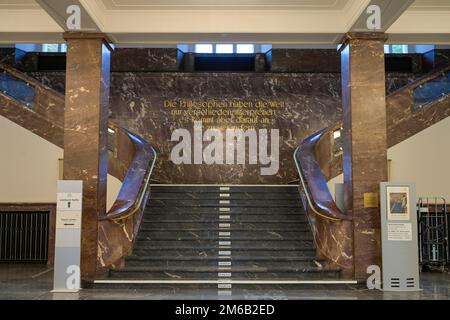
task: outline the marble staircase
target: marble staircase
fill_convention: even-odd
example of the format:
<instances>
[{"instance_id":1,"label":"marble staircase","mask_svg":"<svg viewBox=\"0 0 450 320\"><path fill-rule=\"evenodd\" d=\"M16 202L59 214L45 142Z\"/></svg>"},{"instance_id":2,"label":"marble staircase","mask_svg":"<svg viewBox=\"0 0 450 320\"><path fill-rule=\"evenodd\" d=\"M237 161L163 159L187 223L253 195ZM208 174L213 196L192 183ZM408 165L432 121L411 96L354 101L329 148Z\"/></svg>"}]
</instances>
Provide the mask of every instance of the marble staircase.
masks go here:
<instances>
[{"instance_id":1,"label":"marble staircase","mask_svg":"<svg viewBox=\"0 0 450 320\"><path fill-rule=\"evenodd\" d=\"M179 186L153 185L148 203L134 248L133 255L126 258L124 268L111 270L107 279L99 280L97 284L114 284L187 283L204 282L212 284L222 283L275 283L338 280L340 270L323 268L323 259L316 256L316 252L311 231L299 197L297 186Z\"/></svg>"}]
</instances>

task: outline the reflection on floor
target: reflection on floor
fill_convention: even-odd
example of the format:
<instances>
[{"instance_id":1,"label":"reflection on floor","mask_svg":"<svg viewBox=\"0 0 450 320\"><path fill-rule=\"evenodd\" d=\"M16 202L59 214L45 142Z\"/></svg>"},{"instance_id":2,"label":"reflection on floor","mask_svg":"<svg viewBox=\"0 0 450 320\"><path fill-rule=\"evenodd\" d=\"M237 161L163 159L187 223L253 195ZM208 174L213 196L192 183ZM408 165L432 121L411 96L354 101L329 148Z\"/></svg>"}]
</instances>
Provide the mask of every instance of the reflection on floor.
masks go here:
<instances>
[{"instance_id":1,"label":"reflection on floor","mask_svg":"<svg viewBox=\"0 0 450 320\"><path fill-rule=\"evenodd\" d=\"M51 293L52 286L53 270L41 265L12 265L0 264L0 300L15 299L61 300L78 299L86 300L105 299L190 299L194 300L209 299L223 299L217 295L217 288L211 287L195 287L181 286L177 287L161 286L144 287L140 289L127 289L126 287L118 289L87 289L74 294ZM419 292L407 293L386 292L369 290L363 286L347 285L306 286L302 285L281 286L269 285L248 287L244 286L233 285L232 296L224 299L273 299L279 300L292 299L343 299L347 300L368 299L429 299L450 300L450 273L421 273L421 286L423 290Z\"/></svg>"}]
</instances>

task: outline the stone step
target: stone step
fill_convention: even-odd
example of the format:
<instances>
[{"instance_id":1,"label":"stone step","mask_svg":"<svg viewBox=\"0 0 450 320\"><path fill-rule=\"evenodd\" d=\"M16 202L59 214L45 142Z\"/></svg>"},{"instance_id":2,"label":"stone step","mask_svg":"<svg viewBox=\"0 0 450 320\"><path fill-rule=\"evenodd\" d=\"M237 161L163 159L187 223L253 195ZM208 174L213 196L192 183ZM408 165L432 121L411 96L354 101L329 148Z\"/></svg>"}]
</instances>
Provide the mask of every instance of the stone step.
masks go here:
<instances>
[{"instance_id":1,"label":"stone step","mask_svg":"<svg viewBox=\"0 0 450 320\"><path fill-rule=\"evenodd\" d=\"M274 246L270 247L253 247L249 246L245 247L236 247L233 241L231 249L220 249L218 245L209 247L197 247L195 248L183 246L175 247L159 247L155 248L151 247L147 247L135 248L133 251L133 256L146 256L157 257L163 259L189 257L217 257L220 251L230 251L233 258L251 259L253 257L273 257L271 258L297 257L316 258L316 249L310 246L298 247L289 247L279 248Z\"/></svg>"},{"instance_id":2,"label":"stone step","mask_svg":"<svg viewBox=\"0 0 450 320\"><path fill-rule=\"evenodd\" d=\"M298 214L277 214L271 217L266 214L241 214L224 212L222 213L156 213L152 214L148 213L143 217L143 223L160 222L175 222L173 223L182 222L212 222L219 221L219 216L221 215L230 216L230 218L233 222L256 223L307 223L307 219L306 215L302 213Z\"/></svg>"},{"instance_id":3,"label":"stone step","mask_svg":"<svg viewBox=\"0 0 450 320\"><path fill-rule=\"evenodd\" d=\"M239 222L227 220L218 220L213 222L204 221L194 222L187 222L183 221L173 222L168 222L144 221L141 226L141 231L161 231L165 230L170 231L174 230L197 231L216 230L220 225L229 224L233 230L240 231L248 230L251 231L265 230L276 231L310 231L309 225L303 222L293 221L287 223L277 222L273 223L261 222Z\"/></svg>"},{"instance_id":4,"label":"stone step","mask_svg":"<svg viewBox=\"0 0 450 320\"><path fill-rule=\"evenodd\" d=\"M158 267L162 268L169 267L180 267L184 266L189 267L219 267L223 266L228 267L258 267L262 268L277 267L316 268L315 267L319 268L323 265L320 260L310 259L312 258L292 257L277 258L269 257L262 258L260 257L254 257L251 259L246 258L244 259L234 258L225 260L217 257L209 257L205 258L201 257L174 258L168 259L158 259L155 257L149 257L135 256L126 259L126 267Z\"/></svg>"},{"instance_id":5,"label":"stone step","mask_svg":"<svg viewBox=\"0 0 450 320\"><path fill-rule=\"evenodd\" d=\"M291 200L276 200L272 199L246 200L245 199L231 200L225 198L221 200L201 199L166 199L162 200L158 199L151 199L149 205L147 206L150 210L155 207L225 207L261 207L269 209L274 207L277 208L282 208L286 207L293 208L301 208L301 202L299 199ZM220 201L230 201L225 204L221 204Z\"/></svg>"},{"instance_id":6,"label":"stone step","mask_svg":"<svg viewBox=\"0 0 450 320\"><path fill-rule=\"evenodd\" d=\"M186 200L192 199L193 200L203 200L207 199L214 200L243 200L241 199L250 200L265 200L269 199L278 200L300 200L300 197L298 193L258 193L240 192L236 193L224 192L179 192L181 193L173 192L157 192L153 191L151 194L151 200L168 200L172 199L181 200L181 199Z\"/></svg>"},{"instance_id":7,"label":"stone step","mask_svg":"<svg viewBox=\"0 0 450 320\"><path fill-rule=\"evenodd\" d=\"M312 233L299 194L297 186L282 186L278 187L266 186L180 186L152 185L148 204L144 212L143 219L133 250L133 255L126 258L125 268L110 270L109 280L135 280L166 281L173 283L184 280L210 280L216 283L220 280L280 280L299 281L339 279L339 269L323 269L323 259L317 257Z\"/></svg>"},{"instance_id":8,"label":"stone step","mask_svg":"<svg viewBox=\"0 0 450 320\"><path fill-rule=\"evenodd\" d=\"M172 240L176 240L180 241L187 240L221 240L222 238L230 236L231 241L246 240L278 241L281 240L308 240L312 239L312 235L309 231L274 232L276 231L233 231L229 229L216 229L218 230L204 231L147 231L141 230L138 235L136 241L149 241Z\"/></svg>"},{"instance_id":9,"label":"stone step","mask_svg":"<svg viewBox=\"0 0 450 320\"><path fill-rule=\"evenodd\" d=\"M315 279L337 279L339 276L339 269L330 269L294 267L287 266L265 267L254 266L250 267L235 267L231 266L231 270L218 270L218 266L206 267L169 267L127 267L121 270L110 270L110 275L111 279L160 279L183 280L191 279L206 280L208 279L215 280L219 279L224 280L231 279L236 280L240 279L267 280L285 279L295 280L306 279L310 280Z\"/></svg>"},{"instance_id":10,"label":"stone step","mask_svg":"<svg viewBox=\"0 0 450 320\"><path fill-rule=\"evenodd\" d=\"M180 246L195 249L199 247L215 247L219 245L219 237L212 239L211 238L205 239L179 239L155 239L150 242L146 239L136 239L134 250L139 250L151 248L160 248L164 247L179 248ZM313 247L313 240L311 239L294 240L278 239L232 239L233 251L235 247L240 248L278 248L282 249L284 247ZM229 241L229 239L220 239L222 241Z\"/></svg>"},{"instance_id":11,"label":"stone step","mask_svg":"<svg viewBox=\"0 0 450 320\"><path fill-rule=\"evenodd\" d=\"M138 235L137 241L173 240L183 241L184 240L194 240L198 239L209 240L220 240L222 236L230 235L231 241L240 240L300 240L305 239L307 240L312 239L312 235L309 230L303 231L299 230L287 231L251 230L243 230L221 229L202 231L195 231L183 230L171 231L167 230L157 231L148 231L141 229Z\"/></svg>"},{"instance_id":12,"label":"stone step","mask_svg":"<svg viewBox=\"0 0 450 320\"><path fill-rule=\"evenodd\" d=\"M250 296L254 299L265 298L269 295L276 299L286 299L285 291L297 292L298 297L308 298L313 297L323 297L325 292L335 291L338 292L348 292L350 286L343 280L334 278L324 279L309 279L283 279L278 281L269 279L258 281L246 279L233 279L232 288L232 295L233 299L247 300ZM95 283L92 288L103 290L105 289L110 290L114 289L123 290L145 290L145 297L150 295L155 296L162 300L169 300L174 298L174 292L177 292L177 298L183 300L191 300L193 296L206 300L215 298L222 299L230 297L219 292L217 282L205 283L201 282L195 283L196 278L192 281L177 281L157 279L149 279L151 282L131 282L134 280L118 279L114 279L119 282ZM355 284L351 283L351 290L366 290L365 284ZM103 281L106 279L98 279L97 280ZM240 280L246 283L239 283ZM316 281L321 283L312 283ZM328 284L325 280L329 280Z\"/></svg>"},{"instance_id":13,"label":"stone step","mask_svg":"<svg viewBox=\"0 0 450 320\"><path fill-rule=\"evenodd\" d=\"M288 193L299 194L298 185L289 185L269 186L261 185L245 186L241 186L233 185L235 186L212 185L164 185L152 184L150 187L151 192L166 193L180 193L191 192L214 193L220 192L223 193L240 193L244 192L253 193Z\"/></svg>"},{"instance_id":14,"label":"stone step","mask_svg":"<svg viewBox=\"0 0 450 320\"><path fill-rule=\"evenodd\" d=\"M144 212L145 216L149 214L168 214L172 215L177 214L217 214L226 212L231 213L242 215L253 215L253 214L269 216L272 215L288 215L292 214L297 215L305 215L303 207L271 207L263 206L245 207L241 207L229 206L229 210L221 208L220 206L210 206L206 207L194 206L189 207L179 206L168 207L164 206L150 206L151 200L150 200Z\"/></svg>"}]
</instances>

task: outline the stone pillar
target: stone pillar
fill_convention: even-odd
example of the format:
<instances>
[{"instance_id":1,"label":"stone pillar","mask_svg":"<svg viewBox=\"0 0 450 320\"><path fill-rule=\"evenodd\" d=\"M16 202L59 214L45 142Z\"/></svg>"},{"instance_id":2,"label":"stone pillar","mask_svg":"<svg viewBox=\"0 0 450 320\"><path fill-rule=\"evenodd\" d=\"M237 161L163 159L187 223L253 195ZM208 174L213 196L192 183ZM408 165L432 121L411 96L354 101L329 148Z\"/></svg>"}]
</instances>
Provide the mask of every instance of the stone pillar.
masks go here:
<instances>
[{"instance_id":1,"label":"stone pillar","mask_svg":"<svg viewBox=\"0 0 450 320\"><path fill-rule=\"evenodd\" d=\"M379 193L379 182L387 180L386 98L385 79L384 44L387 39L385 33L348 33L345 38L341 50L343 118L343 145L344 153L343 160L345 207L348 213L353 215L355 280L367 280L366 268L370 265L377 265L381 267L381 251Z\"/></svg>"},{"instance_id":2,"label":"stone pillar","mask_svg":"<svg viewBox=\"0 0 450 320\"><path fill-rule=\"evenodd\" d=\"M110 82L110 56L111 48L103 34L93 33L70 32L63 34L67 44L66 84L65 107L64 154L64 180L83 180L82 236L81 251L81 277L84 282L94 279L96 271L98 230L98 217L106 213L107 164L108 158L107 143L108 113Z\"/></svg>"}]
</instances>

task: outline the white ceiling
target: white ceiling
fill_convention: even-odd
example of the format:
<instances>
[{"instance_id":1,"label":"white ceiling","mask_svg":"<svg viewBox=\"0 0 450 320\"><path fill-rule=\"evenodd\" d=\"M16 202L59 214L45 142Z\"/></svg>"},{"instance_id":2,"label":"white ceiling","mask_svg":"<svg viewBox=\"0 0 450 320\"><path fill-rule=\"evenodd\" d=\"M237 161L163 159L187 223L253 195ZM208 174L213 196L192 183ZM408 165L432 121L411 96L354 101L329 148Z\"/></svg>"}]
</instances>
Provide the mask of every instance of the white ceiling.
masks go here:
<instances>
[{"instance_id":1,"label":"white ceiling","mask_svg":"<svg viewBox=\"0 0 450 320\"><path fill-rule=\"evenodd\" d=\"M234 41L238 42L306 44L335 44L339 42L343 34L349 31L368 6L373 0L78 0L99 30L106 33L118 44L131 45L160 44L206 41L225 42ZM416 0L390 27L387 31L395 41L403 41L407 43L450 43L450 0ZM50 37L60 41L64 26L58 23L33 0L0 0L0 43L36 41L48 41ZM63 8L63 3L72 4L74 0L60 0ZM390 0L376 0L386 2Z\"/></svg>"},{"instance_id":2,"label":"white ceiling","mask_svg":"<svg viewBox=\"0 0 450 320\"><path fill-rule=\"evenodd\" d=\"M220 9L241 9L264 10L264 9L287 10L342 10L351 1L347 0L102 0L103 7L108 10L174 10L211 9L215 10Z\"/></svg>"}]
</instances>

